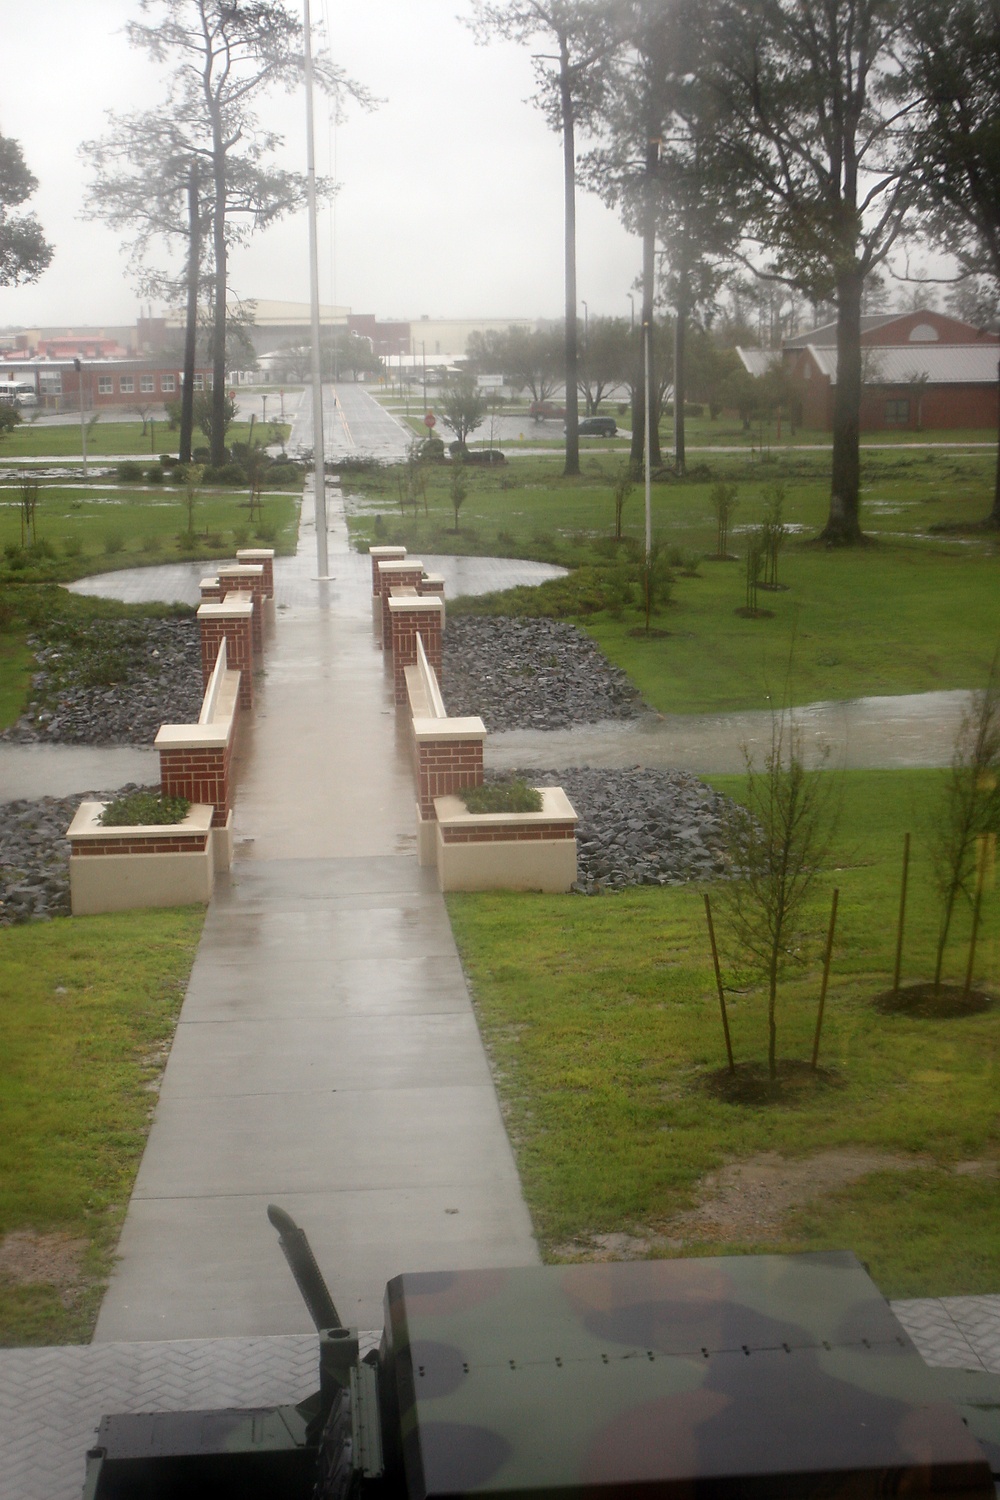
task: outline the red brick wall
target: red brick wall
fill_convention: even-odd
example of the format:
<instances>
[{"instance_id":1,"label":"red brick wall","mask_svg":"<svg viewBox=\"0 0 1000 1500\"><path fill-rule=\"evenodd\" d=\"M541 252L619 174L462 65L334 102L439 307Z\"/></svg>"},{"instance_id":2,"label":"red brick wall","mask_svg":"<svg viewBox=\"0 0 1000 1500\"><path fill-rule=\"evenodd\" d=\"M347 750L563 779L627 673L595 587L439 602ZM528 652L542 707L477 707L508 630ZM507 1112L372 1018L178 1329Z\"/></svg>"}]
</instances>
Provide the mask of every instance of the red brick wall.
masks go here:
<instances>
[{"instance_id":1,"label":"red brick wall","mask_svg":"<svg viewBox=\"0 0 1000 1500\"><path fill-rule=\"evenodd\" d=\"M221 617L213 615L199 615L202 661L203 684L206 688L215 665L221 643L225 639L227 649L227 669L241 671L238 701L241 709L251 710L253 706L252 617Z\"/></svg>"},{"instance_id":2,"label":"red brick wall","mask_svg":"<svg viewBox=\"0 0 1000 1500\"><path fill-rule=\"evenodd\" d=\"M421 818L434 820L435 816L433 801L435 797L453 794L461 789L482 784L484 747L482 739L466 740L447 739L438 741L422 740L415 742L415 766L420 814Z\"/></svg>"},{"instance_id":3,"label":"red brick wall","mask_svg":"<svg viewBox=\"0 0 1000 1500\"><path fill-rule=\"evenodd\" d=\"M434 668L439 684L441 680L442 642L441 616L439 611L397 609L391 613L387 627L393 658L394 690L396 705L404 706L408 700L405 677L405 667L417 663L417 636L421 635L429 664Z\"/></svg>"},{"instance_id":4,"label":"red brick wall","mask_svg":"<svg viewBox=\"0 0 1000 1500\"><path fill-rule=\"evenodd\" d=\"M230 734L227 744L223 747L188 748L172 747L160 749L161 792L166 796L183 797L193 803L213 805L212 827L225 827L232 804L231 762L235 734Z\"/></svg>"},{"instance_id":5,"label":"red brick wall","mask_svg":"<svg viewBox=\"0 0 1000 1500\"><path fill-rule=\"evenodd\" d=\"M239 574L231 574L220 568L219 577L220 590L223 601L227 594L238 593L249 595L253 604L253 614L251 620L251 634L254 653L263 654L263 609L264 591L262 575L251 580Z\"/></svg>"},{"instance_id":6,"label":"red brick wall","mask_svg":"<svg viewBox=\"0 0 1000 1500\"><path fill-rule=\"evenodd\" d=\"M389 614L390 589L397 587L418 589L423 573L422 565L418 565L414 568L393 570L391 574L379 571L379 587L382 603L382 641L383 649L391 649L392 641L392 630Z\"/></svg>"},{"instance_id":7,"label":"red brick wall","mask_svg":"<svg viewBox=\"0 0 1000 1500\"><path fill-rule=\"evenodd\" d=\"M462 828L441 826L442 840L448 844L461 844L520 841L570 840L575 838L575 828L573 824L559 823L540 823L536 824L519 824L491 827L483 824Z\"/></svg>"},{"instance_id":8,"label":"red brick wall","mask_svg":"<svg viewBox=\"0 0 1000 1500\"><path fill-rule=\"evenodd\" d=\"M72 856L92 856L126 854L203 853L207 845L208 831L198 831L191 833L134 838L122 837L117 839L110 836L106 838L71 841Z\"/></svg>"},{"instance_id":9,"label":"red brick wall","mask_svg":"<svg viewBox=\"0 0 1000 1500\"><path fill-rule=\"evenodd\" d=\"M395 560L405 560L406 550L404 546L390 548L379 555L370 549L370 554L372 578L372 593L374 598L380 596L379 573L379 566L382 561Z\"/></svg>"}]
</instances>

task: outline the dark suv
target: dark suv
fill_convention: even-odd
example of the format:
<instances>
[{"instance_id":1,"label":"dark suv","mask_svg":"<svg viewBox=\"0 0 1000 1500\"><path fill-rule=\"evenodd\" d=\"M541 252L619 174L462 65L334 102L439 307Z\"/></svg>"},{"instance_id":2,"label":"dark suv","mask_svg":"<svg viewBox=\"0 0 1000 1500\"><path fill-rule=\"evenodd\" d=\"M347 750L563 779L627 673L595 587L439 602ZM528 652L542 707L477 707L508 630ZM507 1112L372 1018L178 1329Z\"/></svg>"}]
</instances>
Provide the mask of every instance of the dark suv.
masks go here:
<instances>
[{"instance_id":1,"label":"dark suv","mask_svg":"<svg viewBox=\"0 0 1000 1500\"><path fill-rule=\"evenodd\" d=\"M593 416L579 420L577 430L579 435L584 436L592 435L596 436L613 437L617 434L617 425L614 418L603 416Z\"/></svg>"}]
</instances>

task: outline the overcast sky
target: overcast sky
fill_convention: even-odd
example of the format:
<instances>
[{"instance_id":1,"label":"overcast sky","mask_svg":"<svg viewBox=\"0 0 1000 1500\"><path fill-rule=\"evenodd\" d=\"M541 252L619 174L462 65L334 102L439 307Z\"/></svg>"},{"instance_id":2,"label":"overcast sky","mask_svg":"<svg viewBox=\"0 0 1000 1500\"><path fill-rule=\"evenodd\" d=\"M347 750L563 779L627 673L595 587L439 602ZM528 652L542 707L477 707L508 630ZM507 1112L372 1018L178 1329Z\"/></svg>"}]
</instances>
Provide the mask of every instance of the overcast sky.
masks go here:
<instances>
[{"instance_id":1,"label":"overcast sky","mask_svg":"<svg viewBox=\"0 0 1000 1500\"><path fill-rule=\"evenodd\" d=\"M317 110L317 168L342 184L335 212L320 216L321 298L384 317L559 317L563 308L561 143L527 99L534 90L529 50L498 42L479 47L459 18L471 12L470 0L312 0L313 20L326 23L334 58L384 101L373 115L351 105L346 122L333 130L325 102ZM34 0L5 14L0 95L0 132L18 139L40 187L31 203L56 251L50 268L35 285L0 289L0 327L131 323L140 307L115 233L80 217L87 180L77 143L105 132L105 111L151 107L162 98L164 73L126 43L123 24L138 13L137 0ZM626 316L639 260L639 246L595 197L578 193L578 284L591 313ZM244 298L308 300L308 248L304 213L267 230L231 258L231 285ZM285 164L305 169L304 96L276 94L259 113L285 137Z\"/></svg>"}]
</instances>

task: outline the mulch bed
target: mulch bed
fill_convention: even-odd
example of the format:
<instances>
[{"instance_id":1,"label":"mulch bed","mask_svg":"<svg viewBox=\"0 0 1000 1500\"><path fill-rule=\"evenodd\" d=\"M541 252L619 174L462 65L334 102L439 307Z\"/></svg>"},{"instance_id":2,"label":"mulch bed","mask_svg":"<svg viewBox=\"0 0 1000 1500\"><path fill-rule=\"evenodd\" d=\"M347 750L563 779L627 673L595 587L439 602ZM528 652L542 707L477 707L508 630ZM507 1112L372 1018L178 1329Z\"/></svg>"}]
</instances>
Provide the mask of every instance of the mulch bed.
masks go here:
<instances>
[{"instance_id":1,"label":"mulch bed","mask_svg":"<svg viewBox=\"0 0 1000 1500\"><path fill-rule=\"evenodd\" d=\"M963 986L942 983L936 990L933 982L928 981L902 987L897 991L889 989L876 995L873 1002L876 1009L885 1014L900 1014L929 1019L947 1019L979 1014L992 1008L995 1003L994 997L982 990L972 989L966 994Z\"/></svg>"}]
</instances>

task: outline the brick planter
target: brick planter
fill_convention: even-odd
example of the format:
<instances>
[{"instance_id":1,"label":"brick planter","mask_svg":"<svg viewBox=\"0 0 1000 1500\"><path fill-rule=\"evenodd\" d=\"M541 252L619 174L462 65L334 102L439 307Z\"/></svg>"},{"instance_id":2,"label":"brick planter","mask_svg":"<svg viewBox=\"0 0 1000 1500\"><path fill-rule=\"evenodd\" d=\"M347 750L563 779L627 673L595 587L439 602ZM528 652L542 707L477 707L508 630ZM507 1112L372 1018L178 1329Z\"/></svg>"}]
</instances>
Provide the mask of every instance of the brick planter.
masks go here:
<instances>
[{"instance_id":1,"label":"brick planter","mask_svg":"<svg viewBox=\"0 0 1000 1500\"><path fill-rule=\"evenodd\" d=\"M569 891L577 877L576 838L577 814L561 788L542 788L543 809L537 813L472 814L457 795L435 799L437 822L436 859L441 890L535 890L552 893Z\"/></svg>"},{"instance_id":2,"label":"brick planter","mask_svg":"<svg viewBox=\"0 0 1000 1500\"><path fill-rule=\"evenodd\" d=\"M442 642L444 609L442 601L436 598L421 598L413 593L400 597L383 597L386 605L388 630L388 641L392 651L395 703L401 707L407 703L405 667L417 664L417 636L422 639L427 661L434 671L439 683L441 676Z\"/></svg>"},{"instance_id":3,"label":"brick planter","mask_svg":"<svg viewBox=\"0 0 1000 1500\"><path fill-rule=\"evenodd\" d=\"M213 807L193 804L185 820L177 825L159 826L138 825L115 828L102 828L99 821L106 803L86 801L81 804L67 833L71 848L70 861L71 908L74 916L136 908L209 903L214 875L212 828Z\"/></svg>"},{"instance_id":4,"label":"brick planter","mask_svg":"<svg viewBox=\"0 0 1000 1500\"><path fill-rule=\"evenodd\" d=\"M414 759L417 800L418 860L423 867L435 864L437 856L435 799L448 796L464 788L481 785L483 778L483 762L486 731L482 719L474 718L414 718L412 722L414 742Z\"/></svg>"},{"instance_id":5,"label":"brick planter","mask_svg":"<svg viewBox=\"0 0 1000 1500\"><path fill-rule=\"evenodd\" d=\"M240 671L239 705L242 710L251 710L253 706L252 616L254 612L252 599L231 594L224 602L205 602L198 608L198 616L201 644L203 680L206 688L214 668L221 643L226 642L228 668Z\"/></svg>"}]
</instances>

